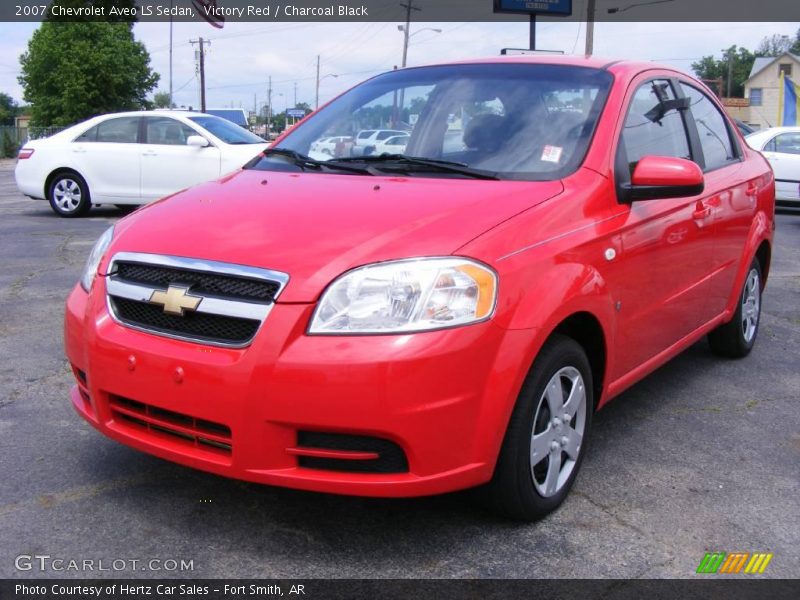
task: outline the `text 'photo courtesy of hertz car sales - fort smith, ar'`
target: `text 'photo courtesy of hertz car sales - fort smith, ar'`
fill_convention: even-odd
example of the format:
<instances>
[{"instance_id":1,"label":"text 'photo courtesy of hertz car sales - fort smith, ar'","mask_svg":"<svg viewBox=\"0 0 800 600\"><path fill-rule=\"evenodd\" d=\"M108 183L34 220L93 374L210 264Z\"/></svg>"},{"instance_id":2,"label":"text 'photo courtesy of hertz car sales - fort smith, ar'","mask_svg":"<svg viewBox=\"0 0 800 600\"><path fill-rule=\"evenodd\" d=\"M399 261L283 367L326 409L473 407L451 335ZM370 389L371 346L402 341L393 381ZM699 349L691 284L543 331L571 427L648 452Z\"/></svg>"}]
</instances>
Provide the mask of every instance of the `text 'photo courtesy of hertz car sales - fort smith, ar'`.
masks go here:
<instances>
[{"instance_id":1,"label":"text 'photo courtesy of hertz car sales - fort smith, ar'","mask_svg":"<svg viewBox=\"0 0 800 600\"><path fill-rule=\"evenodd\" d=\"M585 58L518 56L390 71L352 88L290 131L238 171L148 205L108 228L92 250L82 277L66 301L65 346L76 380L70 396L76 410L100 432L126 445L184 465L253 482L329 493L392 497L429 495L476 487L496 510L515 519L536 519L555 509L567 496L587 451L594 411L705 335L714 354L744 358L755 344L774 231L774 178L766 159L748 146L706 86L680 72L653 64ZM401 138L402 152L377 152L366 129ZM324 152L311 151L328 138L340 138Z\"/></svg>"}]
</instances>

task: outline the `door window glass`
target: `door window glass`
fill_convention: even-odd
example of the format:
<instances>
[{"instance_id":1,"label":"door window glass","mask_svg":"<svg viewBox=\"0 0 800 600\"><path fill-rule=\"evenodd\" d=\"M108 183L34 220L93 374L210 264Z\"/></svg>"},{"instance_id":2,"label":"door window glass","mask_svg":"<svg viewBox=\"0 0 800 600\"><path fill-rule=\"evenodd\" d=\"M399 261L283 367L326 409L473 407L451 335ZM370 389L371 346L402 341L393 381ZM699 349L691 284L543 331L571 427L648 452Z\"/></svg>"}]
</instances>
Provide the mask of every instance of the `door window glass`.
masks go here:
<instances>
[{"instance_id":1,"label":"door window glass","mask_svg":"<svg viewBox=\"0 0 800 600\"><path fill-rule=\"evenodd\" d=\"M152 118L146 118L146 125L145 129L146 133L145 141L150 144L171 145L186 145L186 141L190 135L199 135L195 130L177 120L167 117L162 117Z\"/></svg>"},{"instance_id":2,"label":"door window glass","mask_svg":"<svg viewBox=\"0 0 800 600\"><path fill-rule=\"evenodd\" d=\"M771 151L791 154L800 155L800 133L785 133L778 136L770 142Z\"/></svg>"},{"instance_id":3,"label":"door window glass","mask_svg":"<svg viewBox=\"0 0 800 600\"><path fill-rule=\"evenodd\" d=\"M699 90L691 86L681 83L682 90L690 100L691 113L696 125L705 161L705 169L709 171L722 167L737 158L734 151L729 131L723 116L714 104Z\"/></svg>"},{"instance_id":4,"label":"door window glass","mask_svg":"<svg viewBox=\"0 0 800 600\"><path fill-rule=\"evenodd\" d=\"M136 143L138 138L139 117L120 117L99 123L96 127L96 138L92 141L111 143Z\"/></svg>"},{"instance_id":5,"label":"door window glass","mask_svg":"<svg viewBox=\"0 0 800 600\"><path fill-rule=\"evenodd\" d=\"M624 126L620 149L624 148L627 155L627 162L631 173L640 159L649 155L674 157L692 159L685 129L681 115L675 103L669 103L676 99L670 83L665 80L654 80L643 85L637 90L632 100Z\"/></svg>"}]
</instances>

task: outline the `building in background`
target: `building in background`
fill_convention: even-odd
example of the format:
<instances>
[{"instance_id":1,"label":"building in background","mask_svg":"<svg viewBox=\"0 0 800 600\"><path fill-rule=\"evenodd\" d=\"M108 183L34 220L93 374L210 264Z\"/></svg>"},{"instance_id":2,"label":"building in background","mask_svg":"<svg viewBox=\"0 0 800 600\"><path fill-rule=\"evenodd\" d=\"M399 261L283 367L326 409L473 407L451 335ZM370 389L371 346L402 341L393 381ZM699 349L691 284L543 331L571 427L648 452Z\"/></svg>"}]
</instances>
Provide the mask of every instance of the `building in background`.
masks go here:
<instances>
[{"instance_id":1,"label":"building in background","mask_svg":"<svg viewBox=\"0 0 800 600\"><path fill-rule=\"evenodd\" d=\"M749 101L747 107L741 110L736 116L757 129L763 129L780 124L779 107L779 97L781 82L781 73L795 81L800 80L800 56L788 52L776 57L760 57L756 58L748 78L745 82L745 96Z\"/></svg>"}]
</instances>

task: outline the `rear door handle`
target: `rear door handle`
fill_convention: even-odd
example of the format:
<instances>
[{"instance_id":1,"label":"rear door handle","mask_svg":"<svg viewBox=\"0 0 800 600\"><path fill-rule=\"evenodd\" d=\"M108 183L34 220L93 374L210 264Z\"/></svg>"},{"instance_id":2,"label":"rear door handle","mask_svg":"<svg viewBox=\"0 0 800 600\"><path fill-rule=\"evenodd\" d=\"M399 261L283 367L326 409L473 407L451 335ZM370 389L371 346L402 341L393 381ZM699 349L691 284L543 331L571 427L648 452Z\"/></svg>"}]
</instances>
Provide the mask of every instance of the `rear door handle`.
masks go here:
<instances>
[{"instance_id":1,"label":"rear door handle","mask_svg":"<svg viewBox=\"0 0 800 600\"><path fill-rule=\"evenodd\" d=\"M698 220L702 220L708 218L712 212L712 208L703 204L699 202L696 207L692 214L693 219Z\"/></svg>"}]
</instances>

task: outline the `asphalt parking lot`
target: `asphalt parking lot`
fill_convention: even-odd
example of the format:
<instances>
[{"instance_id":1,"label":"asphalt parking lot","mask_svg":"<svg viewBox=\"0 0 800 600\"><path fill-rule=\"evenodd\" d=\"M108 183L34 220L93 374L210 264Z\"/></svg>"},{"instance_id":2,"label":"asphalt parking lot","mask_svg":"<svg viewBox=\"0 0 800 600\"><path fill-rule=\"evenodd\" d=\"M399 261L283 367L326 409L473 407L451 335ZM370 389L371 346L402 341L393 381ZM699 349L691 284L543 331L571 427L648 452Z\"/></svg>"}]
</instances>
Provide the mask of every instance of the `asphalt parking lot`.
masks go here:
<instances>
[{"instance_id":1,"label":"asphalt parking lot","mask_svg":"<svg viewBox=\"0 0 800 600\"><path fill-rule=\"evenodd\" d=\"M13 161L0 161L0 470L3 482L0 488L0 577L272 577L449 578L692 577L706 551L773 552L774 557L763 577L796 577L800 572L800 300L800 214L780 214L759 339L751 356L741 362L715 359L702 341L624 394L595 417L589 453L572 494L560 510L540 523L527 525L500 520L472 505L467 494L398 501L341 497L271 488L221 478L168 463L107 440L74 414L67 396L72 380L62 350L63 301L79 275L93 241L123 213L115 209L95 209L87 219L58 219L46 204L19 196L13 181ZM17 570L14 559L21 555L46 555L67 560L192 560L192 572L141 571L141 567L101 572Z\"/></svg>"}]
</instances>

